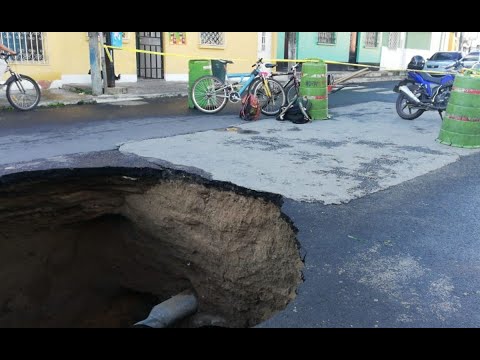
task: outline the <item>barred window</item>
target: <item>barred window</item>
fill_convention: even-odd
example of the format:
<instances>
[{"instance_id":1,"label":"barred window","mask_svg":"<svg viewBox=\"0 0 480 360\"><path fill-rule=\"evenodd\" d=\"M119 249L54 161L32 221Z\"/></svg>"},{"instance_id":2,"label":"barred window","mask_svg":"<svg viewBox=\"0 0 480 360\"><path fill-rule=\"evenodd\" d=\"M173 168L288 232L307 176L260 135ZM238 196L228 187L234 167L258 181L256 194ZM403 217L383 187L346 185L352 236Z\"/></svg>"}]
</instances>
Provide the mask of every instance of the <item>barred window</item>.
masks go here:
<instances>
[{"instance_id":1,"label":"barred window","mask_svg":"<svg viewBox=\"0 0 480 360\"><path fill-rule=\"evenodd\" d=\"M224 46L225 41L224 40L224 32L201 32L200 35L200 45L213 46Z\"/></svg>"},{"instance_id":2,"label":"barred window","mask_svg":"<svg viewBox=\"0 0 480 360\"><path fill-rule=\"evenodd\" d=\"M394 50L396 50L400 45L400 37L401 33L399 32L390 32L389 35L388 48Z\"/></svg>"},{"instance_id":3,"label":"barred window","mask_svg":"<svg viewBox=\"0 0 480 360\"><path fill-rule=\"evenodd\" d=\"M266 32L262 32L261 37L261 51L265 51L266 49Z\"/></svg>"},{"instance_id":4,"label":"barred window","mask_svg":"<svg viewBox=\"0 0 480 360\"><path fill-rule=\"evenodd\" d=\"M336 44L336 32L318 32L318 40L317 44Z\"/></svg>"},{"instance_id":5,"label":"barred window","mask_svg":"<svg viewBox=\"0 0 480 360\"><path fill-rule=\"evenodd\" d=\"M374 48L376 48L378 45L378 32L366 32L365 35L365 47Z\"/></svg>"},{"instance_id":6,"label":"barred window","mask_svg":"<svg viewBox=\"0 0 480 360\"><path fill-rule=\"evenodd\" d=\"M15 61L21 63L39 63L44 64L47 62L45 50L45 32L0 32L0 40L2 44L17 52L17 54L14 58Z\"/></svg>"}]
</instances>

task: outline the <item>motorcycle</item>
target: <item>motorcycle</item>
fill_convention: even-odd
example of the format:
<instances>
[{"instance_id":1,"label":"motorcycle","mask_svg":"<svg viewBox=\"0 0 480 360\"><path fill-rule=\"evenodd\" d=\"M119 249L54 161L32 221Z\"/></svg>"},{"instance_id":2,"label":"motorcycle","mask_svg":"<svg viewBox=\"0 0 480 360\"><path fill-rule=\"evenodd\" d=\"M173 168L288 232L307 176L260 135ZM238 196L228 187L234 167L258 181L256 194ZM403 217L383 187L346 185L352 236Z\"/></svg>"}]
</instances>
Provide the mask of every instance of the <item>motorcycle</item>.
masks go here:
<instances>
[{"instance_id":1,"label":"motorcycle","mask_svg":"<svg viewBox=\"0 0 480 360\"><path fill-rule=\"evenodd\" d=\"M415 70L410 70L406 79L402 80L394 87L393 91L399 93L396 103L396 109L397 113L402 119L409 120L413 120L419 117L426 111L438 111L440 116L443 120L442 112L446 110L452 89L455 76L453 73L438 77L433 76L425 72L415 72ZM452 65L446 68L458 72L463 68L463 64L459 60Z\"/></svg>"}]
</instances>

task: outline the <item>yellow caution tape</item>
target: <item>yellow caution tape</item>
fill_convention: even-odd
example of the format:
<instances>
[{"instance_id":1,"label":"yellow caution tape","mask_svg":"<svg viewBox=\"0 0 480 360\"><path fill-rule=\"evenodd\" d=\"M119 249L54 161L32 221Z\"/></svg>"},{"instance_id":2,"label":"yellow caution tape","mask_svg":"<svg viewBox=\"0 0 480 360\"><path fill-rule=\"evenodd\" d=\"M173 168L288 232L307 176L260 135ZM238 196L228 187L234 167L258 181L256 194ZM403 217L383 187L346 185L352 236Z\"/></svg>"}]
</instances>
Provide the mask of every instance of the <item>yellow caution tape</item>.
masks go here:
<instances>
[{"instance_id":1,"label":"yellow caution tape","mask_svg":"<svg viewBox=\"0 0 480 360\"><path fill-rule=\"evenodd\" d=\"M104 49L109 49L120 50L138 53L143 53L156 55L181 57L188 58L199 58L209 60L225 60L225 58L202 56L204 55L192 55L173 53L159 52L155 51L141 50L132 48L122 47L117 47L108 45L104 45ZM315 62L320 62L316 59L264 59L264 61L273 62L294 62L298 63ZM348 65L349 66L357 67L374 68L381 69L379 66L341 62L330 60L324 60L325 63L330 64ZM458 72L445 72L435 71L421 70L399 69L384 69L384 71L407 71L422 72L436 74L458 74ZM244 58L231 58L227 60L238 61L256 61L257 59L253 60ZM106 51L108 57L113 63L113 60L109 51Z\"/></svg>"},{"instance_id":2,"label":"yellow caution tape","mask_svg":"<svg viewBox=\"0 0 480 360\"><path fill-rule=\"evenodd\" d=\"M131 48L122 47L118 47L106 45L104 45L104 48L108 49L109 48L116 50L121 50L139 53L143 53L157 55L168 56L172 56L188 58L198 58L210 60L224 60L224 58L215 57L211 57L200 55L189 55L185 54L171 53L152 51L142 50ZM228 60L243 61L252 61L252 60L244 58L233 58ZM109 53L107 50L107 54Z\"/></svg>"}]
</instances>

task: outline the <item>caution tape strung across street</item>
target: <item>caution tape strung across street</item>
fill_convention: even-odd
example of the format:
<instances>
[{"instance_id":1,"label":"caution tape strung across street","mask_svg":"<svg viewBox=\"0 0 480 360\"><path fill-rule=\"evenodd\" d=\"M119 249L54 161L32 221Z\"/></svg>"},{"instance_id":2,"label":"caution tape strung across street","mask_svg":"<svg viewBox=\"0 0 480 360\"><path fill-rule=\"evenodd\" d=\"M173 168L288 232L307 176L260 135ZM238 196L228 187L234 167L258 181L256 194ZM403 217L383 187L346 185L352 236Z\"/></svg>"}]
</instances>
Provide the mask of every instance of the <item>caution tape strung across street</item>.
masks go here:
<instances>
[{"instance_id":1,"label":"caution tape strung across street","mask_svg":"<svg viewBox=\"0 0 480 360\"><path fill-rule=\"evenodd\" d=\"M208 60L225 60L225 58L202 56L204 55L191 55L174 53L170 53L153 51L134 49L135 48L118 47L107 45L103 45L105 49L121 50L130 52L151 54L153 55L172 56L188 58L200 58ZM346 65L354 67L360 67L381 69L381 67L372 65L341 62L330 60L324 60L325 63L330 64ZM310 59L264 59L265 61L274 62L293 62L300 63L313 62L317 62L320 60ZM406 71L423 72L433 74L459 74L456 72L443 72L437 71L417 70L395 69L384 69L384 71ZM244 58L231 58L228 60L237 61L242 61L246 62L255 61L258 59L253 60ZM109 51L105 51L109 59L109 60L113 62L113 59Z\"/></svg>"}]
</instances>

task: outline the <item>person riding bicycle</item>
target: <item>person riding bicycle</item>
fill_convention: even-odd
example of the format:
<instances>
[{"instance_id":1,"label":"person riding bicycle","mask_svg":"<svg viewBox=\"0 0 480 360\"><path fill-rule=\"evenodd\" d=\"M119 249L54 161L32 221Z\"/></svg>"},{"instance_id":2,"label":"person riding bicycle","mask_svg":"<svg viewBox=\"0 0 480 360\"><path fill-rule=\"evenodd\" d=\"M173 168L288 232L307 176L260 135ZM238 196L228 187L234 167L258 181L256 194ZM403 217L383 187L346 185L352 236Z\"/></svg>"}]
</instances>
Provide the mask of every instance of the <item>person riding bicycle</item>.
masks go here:
<instances>
[{"instance_id":1,"label":"person riding bicycle","mask_svg":"<svg viewBox=\"0 0 480 360\"><path fill-rule=\"evenodd\" d=\"M12 50L6 46L2 44L0 44L0 51L4 51L12 55L16 55L17 53L13 50Z\"/></svg>"},{"instance_id":2,"label":"person riding bicycle","mask_svg":"<svg viewBox=\"0 0 480 360\"><path fill-rule=\"evenodd\" d=\"M3 75L7 68L7 64L4 59L0 59L0 80L3 76ZM12 55L16 55L17 54L15 51L0 43L0 52L3 51L8 53Z\"/></svg>"}]
</instances>

